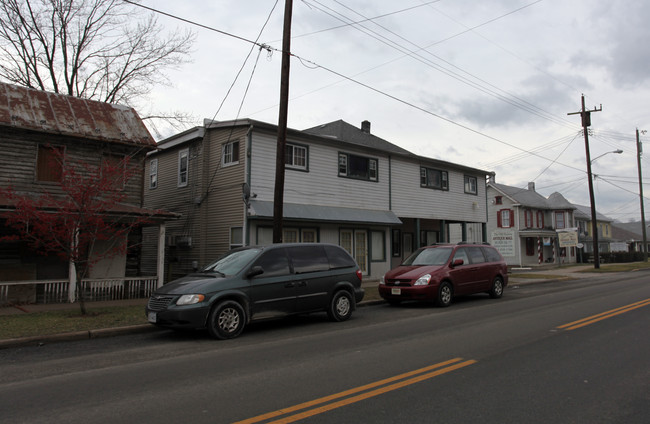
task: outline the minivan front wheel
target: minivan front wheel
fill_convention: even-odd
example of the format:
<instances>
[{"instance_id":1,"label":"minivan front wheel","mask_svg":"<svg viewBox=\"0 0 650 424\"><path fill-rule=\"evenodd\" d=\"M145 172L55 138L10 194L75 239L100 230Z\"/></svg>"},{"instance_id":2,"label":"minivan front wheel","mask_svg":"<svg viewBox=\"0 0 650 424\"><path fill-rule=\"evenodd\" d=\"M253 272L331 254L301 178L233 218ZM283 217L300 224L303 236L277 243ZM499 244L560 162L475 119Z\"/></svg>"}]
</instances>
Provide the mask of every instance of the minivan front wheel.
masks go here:
<instances>
[{"instance_id":1,"label":"minivan front wheel","mask_svg":"<svg viewBox=\"0 0 650 424\"><path fill-rule=\"evenodd\" d=\"M328 315L331 320L339 322L344 321L350 318L353 309L354 301L351 294L346 290L339 290L333 296L327 311Z\"/></svg>"},{"instance_id":2,"label":"minivan front wheel","mask_svg":"<svg viewBox=\"0 0 650 424\"><path fill-rule=\"evenodd\" d=\"M438 292L437 305L441 307L446 307L450 305L452 301L453 294L452 287L450 283L445 281L441 283Z\"/></svg>"},{"instance_id":3,"label":"minivan front wheel","mask_svg":"<svg viewBox=\"0 0 650 424\"><path fill-rule=\"evenodd\" d=\"M504 288L503 280L500 276L496 276L498 277L495 277L493 282L492 287L489 293L490 297L495 299L500 298L502 297Z\"/></svg>"},{"instance_id":4,"label":"minivan front wheel","mask_svg":"<svg viewBox=\"0 0 650 424\"><path fill-rule=\"evenodd\" d=\"M208 330L212 337L219 339L230 339L239 336L243 330L246 320L246 315L244 309L238 302L232 300L228 300L220 303L211 310L208 320Z\"/></svg>"}]
</instances>

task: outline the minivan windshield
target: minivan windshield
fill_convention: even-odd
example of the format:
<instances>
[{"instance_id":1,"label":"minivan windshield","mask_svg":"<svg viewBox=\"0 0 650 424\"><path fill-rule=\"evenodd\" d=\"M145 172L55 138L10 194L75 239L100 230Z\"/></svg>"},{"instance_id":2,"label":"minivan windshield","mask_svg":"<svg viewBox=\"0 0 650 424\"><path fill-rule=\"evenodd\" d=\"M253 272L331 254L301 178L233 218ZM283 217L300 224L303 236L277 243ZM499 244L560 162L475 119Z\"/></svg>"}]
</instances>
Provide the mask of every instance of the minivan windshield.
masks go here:
<instances>
[{"instance_id":1,"label":"minivan windshield","mask_svg":"<svg viewBox=\"0 0 650 424\"><path fill-rule=\"evenodd\" d=\"M433 248L422 248L416 251L403 262L402 265L410 266L443 265L447 262L453 249L450 247L437 247Z\"/></svg>"},{"instance_id":2,"label":"minivan windshield","mask_svg":"<svg viewBox=\"0 0 650 424\"><path fill-rule=\"evenodd\" d=\"M252 259L258 255L261 249L251 248L252 249L236 250L230 251L213 263L207 266L203 270L203 272L217 272L222 274L225 276L234 275L240 272Z\"/></svg>"}]
</instances>

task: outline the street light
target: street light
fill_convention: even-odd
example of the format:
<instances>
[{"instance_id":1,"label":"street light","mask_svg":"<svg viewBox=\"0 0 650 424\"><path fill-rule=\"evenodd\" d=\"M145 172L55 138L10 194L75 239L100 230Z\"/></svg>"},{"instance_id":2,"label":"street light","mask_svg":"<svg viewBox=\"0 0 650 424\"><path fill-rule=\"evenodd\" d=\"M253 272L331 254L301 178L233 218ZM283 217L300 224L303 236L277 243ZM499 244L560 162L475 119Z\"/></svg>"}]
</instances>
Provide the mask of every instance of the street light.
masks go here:
<instances>
[{"instance_id":1,"label":"street light","mask_svg":"<svg viewBox=\"0 0 650 424\"><path fill-rule=\"evenodd\" d=\"M592 160L590 157L587 138L585 130L585 138L587 161L588 180L591 209L592 229L592 233L594 261L594 266L596 269L600 268L600 264L598 240L597 217L593 189L591 165L594 161L603 156L610 153L614 153L619 154L624 152L620 149L614 151L608 152L598 156Z\"/></svg>"},{"instance_id":2,"label":"street light","mask_svg":"<svg viewBox=\"0 0 650 424\"><path fill-rule=\"evenodd\" d=\"M623 153L623 150L619 149L616 149L618 150L607 152L606 152L602 154L591 160L591 163L595 162L599 158L611 153L619 154Z\"/></svg>"}]
</instances>

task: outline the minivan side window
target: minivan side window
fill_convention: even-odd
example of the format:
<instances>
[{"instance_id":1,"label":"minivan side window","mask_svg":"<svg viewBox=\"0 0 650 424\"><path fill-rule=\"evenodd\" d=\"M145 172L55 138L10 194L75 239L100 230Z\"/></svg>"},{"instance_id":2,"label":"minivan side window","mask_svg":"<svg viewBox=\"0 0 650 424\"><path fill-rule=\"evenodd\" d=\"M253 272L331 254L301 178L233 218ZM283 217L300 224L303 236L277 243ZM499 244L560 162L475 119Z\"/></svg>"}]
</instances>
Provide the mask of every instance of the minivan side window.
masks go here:
<instances>
[{"instance_id":1,"label":"minivan side window","mask_svg":"<svg viewBox=\"0 0 650 424\"><path fill-rule=\"evenodd\" d=\"M470 262L473 264L485 263L485 258L482 251L480 247L467 247L469 258L470 256Z\"/></svg>"},{"instance_id":2,"label":"minivan side window","mask_svg":"<svg viewBox=\"0 0 650 424\"><path fill-rule=\"evenodd\" d=\"M329 260L329 264L331 269L343 268L356 266L354 259L342 248L334 246L324 246L325 251Z\"/></svg>"},{"instance_id":3,"label":"minivan side window","mask_svg":"<svg viewBox=\"0 0 650 424\"><path fill-rule=\"evenodd\" d=\"M260 266L264 272L257 277L270 277L288 275L290 274L289 261L284 248L280 248L278 249L273 249L262 254L262 255L252 266Z\"/></svg>"},{"instance_id":4,"label":"minivan side window","mask_svg":"<svg viewBox=\"0 0 650 424\"><path fill-rule=\"evenodd\" d=\"M502 260L501 256L498 251L494 248L488 247L482 247L483 251L488 262L499 262Z\"/></svg>"},{"instance_id":5,"label":"minivan side window","mask_svg":"<svg viewBox=\"0 0 650 424\"><path fill-rule=\"evenodd\" d=\"M288 248L289 253L293 266L294 273L298 274L329 270L329 262L324 250L323 246L305 246L303 247L292 247Z\"/></svg>"}]
</instances>

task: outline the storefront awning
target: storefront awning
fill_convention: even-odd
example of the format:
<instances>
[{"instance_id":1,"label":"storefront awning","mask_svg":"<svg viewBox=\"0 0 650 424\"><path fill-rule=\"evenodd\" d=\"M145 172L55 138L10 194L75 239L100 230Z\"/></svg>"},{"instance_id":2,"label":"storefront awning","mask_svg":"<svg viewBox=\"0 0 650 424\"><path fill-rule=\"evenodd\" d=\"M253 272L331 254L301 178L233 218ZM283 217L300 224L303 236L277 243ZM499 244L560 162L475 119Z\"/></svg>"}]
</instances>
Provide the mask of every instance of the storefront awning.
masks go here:
<instances>
[{"instance_id":1,"label":"storefront awning","mask_svg":"<svg viewBox=\"0 0 650 424\"><path fill-rule=\"evenodd\" d=\"M314 221L322 221L344 223L361 223L387 225L401 225L402 223L398 217L391 211L387 210L374 210L324 206L295 204L285 203L283 206L283 218L287 220ZM250 203L250 218L273 218L273 202L252 200Z\"/></svg>"}]
</instances>

